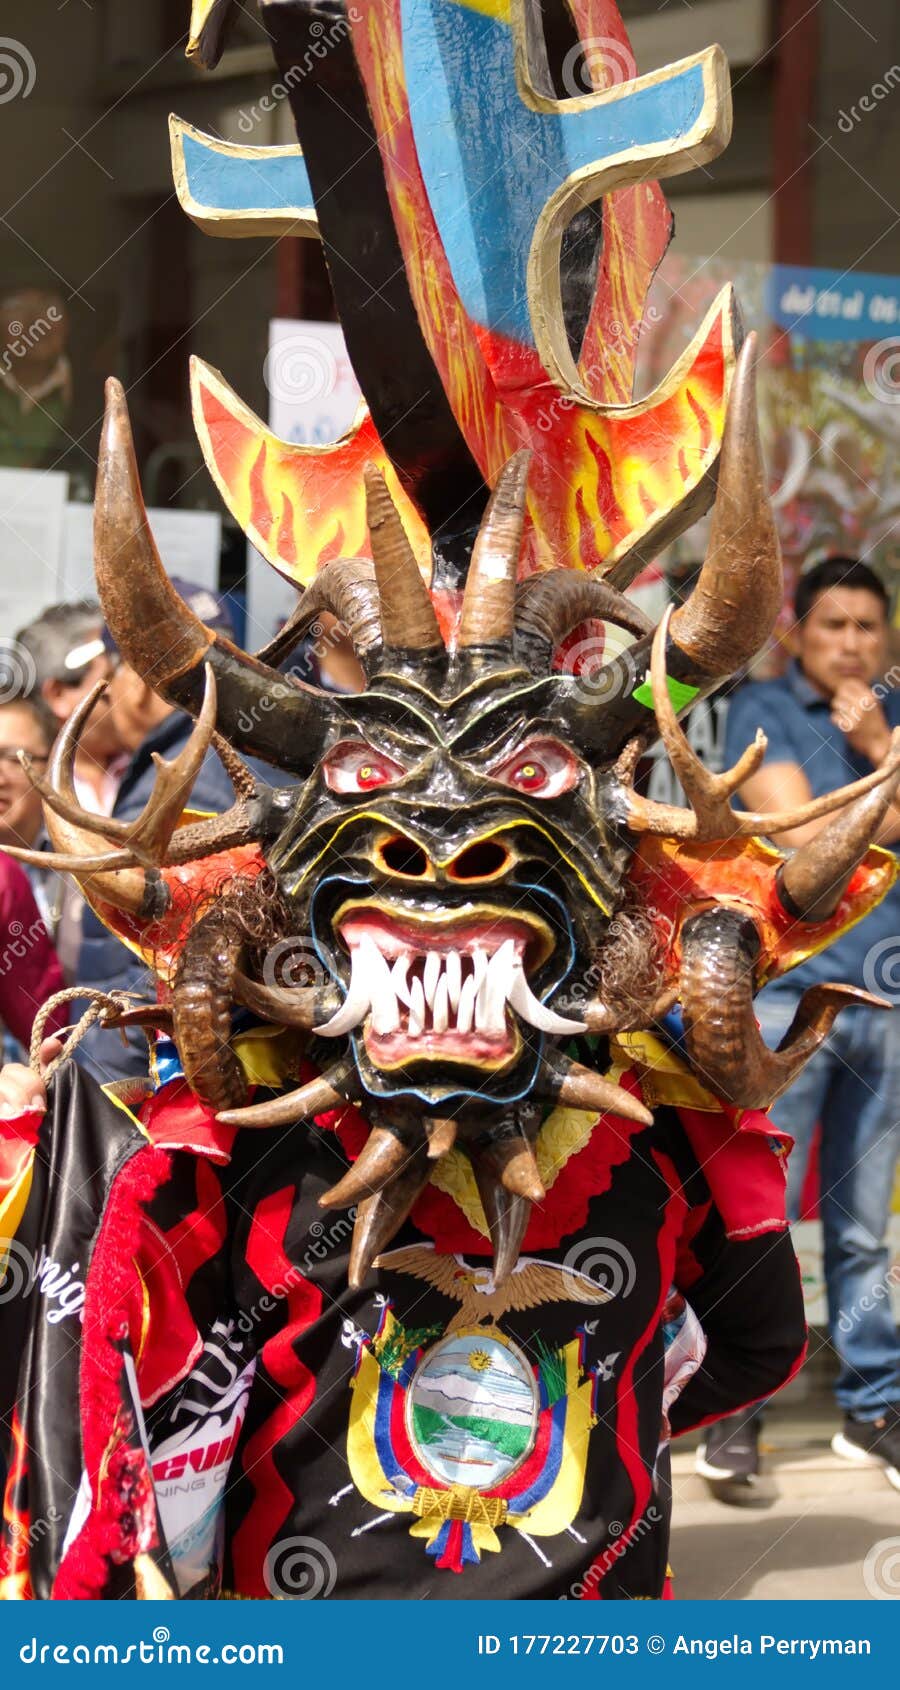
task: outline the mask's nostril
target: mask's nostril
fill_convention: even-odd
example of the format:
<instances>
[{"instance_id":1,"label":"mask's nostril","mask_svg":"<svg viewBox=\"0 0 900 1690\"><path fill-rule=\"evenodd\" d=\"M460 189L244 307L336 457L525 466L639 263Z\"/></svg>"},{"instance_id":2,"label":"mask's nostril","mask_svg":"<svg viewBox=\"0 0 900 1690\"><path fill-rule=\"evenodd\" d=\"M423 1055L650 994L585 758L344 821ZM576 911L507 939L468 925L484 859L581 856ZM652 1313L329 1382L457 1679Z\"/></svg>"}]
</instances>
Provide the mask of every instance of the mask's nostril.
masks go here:
<instances>
[{"instance_id":1,"label":"mask's nostril","mask_svg":"<svg viewBox=\"0 0 900 1690\"><path fill-rule=\"evenodd\" d=\"M474 881L492 879L505 870L511 861L509 853L505 846L491 840L485 840L473 844L461 852L448 867L448 877L458 881Z\"/></svg>"},{"instance_id":2,"label":"mask's nostril","mask_svg":"<svg viewBox=\"0 0 900 1690\"><path fill-rule=\"evenodd\" d=\"M427 878L429 871L429 864L425 851L413 841L398 835L385 840L379 847L379 853L382 865L390 872L413 878Z\"/></svg>"}]
</instances>

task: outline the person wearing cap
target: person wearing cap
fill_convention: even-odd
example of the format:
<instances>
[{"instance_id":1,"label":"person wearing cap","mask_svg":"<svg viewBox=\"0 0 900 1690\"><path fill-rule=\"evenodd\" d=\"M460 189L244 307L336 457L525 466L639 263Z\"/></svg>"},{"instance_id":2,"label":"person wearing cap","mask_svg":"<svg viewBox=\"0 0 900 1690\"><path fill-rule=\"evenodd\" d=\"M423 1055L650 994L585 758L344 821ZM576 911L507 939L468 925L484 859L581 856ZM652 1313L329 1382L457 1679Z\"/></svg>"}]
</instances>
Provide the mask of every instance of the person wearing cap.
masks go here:
<instances>
[{"instance_id":1,"label":"person wearing cap","mask_svg":"<svg viewBox=\"0 0 900 1690\"><path fill-rule=\"evenodd\" d=\"M102 619L97 605L89 600L53 604L16 634L15 642L34 678L26 696L41 702L55 721L58 730L66 724L77 707L100 681L109 678L110 660L103 641ZM82 806L104 814L110 814L123 764L123 747L115 732L108 703L101 698L81 734L75 764L75 788Z\"/></svg>"},{"instance_id":2,"label":"person wearing cap","mask_svg":"<svg viewBox=\"0 0 900 1690\"><path fill-rule=\"evenodd\" d=\"M101 633L111 672L108 687L109 716L114 735L128 756L111 814L119 821L137 820L151 796L157 772L153 759L156 753L171 761L182 750L194 725L190 717L167 704L127 663L120 659L107 629ZM84 911L81 947L76 969L77 984L101 989L137 992L143 997L155 995L155 978L126 947L114 938L89 907ZM77 1061L102 1082L144 1076L147 1068L147 1044L141 1032L132 1029L125 1044L119 1032L93 1026L74 1054ZM200 769L190 799L191 808L206 812L221 812L230 806L235 796L228 776L216 753L210 751ZM232 639L234 633L224 605L213 592L188 581L173 580L174 588L206 626Z\"/></svg>"}]
</instances>

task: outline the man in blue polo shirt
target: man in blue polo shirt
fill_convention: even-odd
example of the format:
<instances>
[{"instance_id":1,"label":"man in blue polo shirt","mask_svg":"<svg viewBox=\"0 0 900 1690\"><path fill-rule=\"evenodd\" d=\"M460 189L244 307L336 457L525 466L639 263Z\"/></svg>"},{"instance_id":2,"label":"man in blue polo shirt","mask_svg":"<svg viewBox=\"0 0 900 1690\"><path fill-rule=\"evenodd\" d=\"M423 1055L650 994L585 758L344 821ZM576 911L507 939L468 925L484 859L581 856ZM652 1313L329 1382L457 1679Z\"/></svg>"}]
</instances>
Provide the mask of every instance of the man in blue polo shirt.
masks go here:
<instances>
[{"instance_id":1,"label":"man in blue polo shirt","mask_svg":"<svg viewBox=\"0 0 900 1690\"><path fill-rule=\"evenodd\" d=\"M883 1465L891 1482L900 1490L900 1342L891 1310L891 1275L885 1238L900 1143L900 1013L857 1007L843 1011L823 1048L770 1111L772 1120L795 1139L788 1175L788 1213L796 1216L814 1130L821 1122L820 1197L831 1340L841 1365L835 1393L846 1419L831 1448L849 1461ZM887 754L891 729L900 725L900 690L893 689L888 650L888 602L884 586L867 564L836 556L803 574L796 594L793 660L781 679L744 685L731 701L726 731L725 762L730 767L762 726L768 741L767 758L738 795L741 806L757 811L786 811L870 772ZM900 951L900 879L875 911L825 951L767 988L756 1002L762 1033L772 1048L780 1044L806 987L823 981L842 981L900 1001L896 985ZM758 1414L752 1411L711 1426L698 1454L697 1468L727 1500L737 1500L758 1473ZM890 808L877 843L900 849L900 808ZM777 837L778 845L795 846L814 836L824 824L816 822Z\"/></svg>"}]
</instances>

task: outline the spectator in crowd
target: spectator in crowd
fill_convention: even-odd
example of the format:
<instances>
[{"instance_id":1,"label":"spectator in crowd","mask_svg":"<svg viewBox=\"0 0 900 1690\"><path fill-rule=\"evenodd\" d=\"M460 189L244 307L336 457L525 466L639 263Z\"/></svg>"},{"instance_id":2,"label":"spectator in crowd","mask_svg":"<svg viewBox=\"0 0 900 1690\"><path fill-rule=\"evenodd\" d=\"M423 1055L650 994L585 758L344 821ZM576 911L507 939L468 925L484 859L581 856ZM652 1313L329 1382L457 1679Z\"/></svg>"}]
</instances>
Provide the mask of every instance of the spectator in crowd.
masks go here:
<instances>
[{"instance_id":1,"label":"spectator in crowd","mask_svg":"<svg viewBox=\"0 0 900 1690\"><path fill-rule=\"evenodd\" d=\"M102 620L98 607L89 601L54 604L16 634L16 642L28 659L34 674L30 696L42 701L56 722L58 731L98 681L109 677L110 659L102 638ZM75 765L75 784L80 802L87 808L106 814L110 814L122 766L122 747L113 726L109 704L101 699L81 735Z\"/></svg>"},{"instance_id":2,"label":"spectator in crowd","mask_svg":"<svg viewBox=\"0 0 900 1690\"><path fill-rule=\"evenodd\" d=\"M156 773L154 753L171 760L183 749L194 723L185 713L173 709L127 664L120 661L108 633L104 636L112 667L109 689L110 718L117 742L123 746L129 757L111 814L118 820L134 820L141 814L153 790ZM75 977L80 985L137 992L144 996L155 991L154 977L128 949L114 938L89 908L84 913L82 944ZM75 1057L102 1082L144 1075L147 1069L147 1045L142 1033L132 1030L125 1045L119 1032L94 1026L79 1046ZM229 807L235 798L230 780L218 757L211 751L201 767L191 797L191 808L216 813ZM220 601L204 588L181 580L173 582L184 601L213 630L231 638L231 625Z\"/></svg>"},{"instance_id":3,"label":"spectator in crowd","mask_svg":"<svg viewBox=\"0 0 900 1690\"><path fill-rule=\"evenodd\" d=\"M20 751L26 752L37 773L45 773L51 747L56 734L56 721L38 696L0 702L0 847L9 846L42 849L47 842L43 824L42 802L19 758ZM52 871L29 865L25 870L34 896L50 937L56 941L68 892L67 882Z\"/></svg>"},{"instance_id":4,"label":"spectator in crowd","mask_svg":"<svg viewBox=\"0 0 900 1690\"><path fill-rule=\"evenodd\" d=\"M43 821L41 801L19 759L19 751L25 751L38 772L44 773L56 730L53 718L38 701L23 698L0 701L0 847L11 845L32 847L41 830Z\"/></svg>"},{"instance_id":5,"label":"spectator in crowd","mask_svg":"<svg viewBox=\"0 0 900 1690\"><path fill-rule=\"evenodd\" d=\"M5 1031L27 1052L36 1011L64 986L62 970L31 890L27 876L19 864L0 850L0 1020ZM65 1006L61 1005L49 1018L46 1030L49 1035L67 1020ZM5 1041L4 1060L21 1058L20 1052L11 1051Z\"/></svg>"},{"instance_id":6,"label":"spectator in crowd","mask_svg":"<svg viewBox=\"0 0 900 1690\"><path fill-rule=\"evenodd\" d=\"M769 1110L774 1123L795 1139L788 1175L788 1212L796 1219L814 1131L820 1125L820 1197L830 1334L840 1365L835 1394L845 1420L831 1447L850 1462L882 1464L892 1484L900 1490L900 1340L891 1309L889 1265L885 1239L900 1142L900 1014L857 1005L842 1012L831 1035L787 1093ZM765 762L738 794L741 806L756 811L788 810L870 772L887 754L892 729L900 724L900 692L893 689L888 668L888 601L882 582L868 566L851 557L836 557L816 565L801 577L796 597L791 664L780 679L746 685L732 699L726 731L726 764L733 764L761 725L769 741ZM780 1044L806 987L833 979L891 996L891 965L900 955L900 881L869 917L822 953L770 985L756 1002L760 1025L770 1047ZM729 1498L737 1501L758 1472L758 1410L710 1426L697 1469ZM900 807L893 805L886 816L878 842L895 849L900 839ZM800 845L823 825L817 821L778 837L779 845Z\"/></svg>"}]
</instances>

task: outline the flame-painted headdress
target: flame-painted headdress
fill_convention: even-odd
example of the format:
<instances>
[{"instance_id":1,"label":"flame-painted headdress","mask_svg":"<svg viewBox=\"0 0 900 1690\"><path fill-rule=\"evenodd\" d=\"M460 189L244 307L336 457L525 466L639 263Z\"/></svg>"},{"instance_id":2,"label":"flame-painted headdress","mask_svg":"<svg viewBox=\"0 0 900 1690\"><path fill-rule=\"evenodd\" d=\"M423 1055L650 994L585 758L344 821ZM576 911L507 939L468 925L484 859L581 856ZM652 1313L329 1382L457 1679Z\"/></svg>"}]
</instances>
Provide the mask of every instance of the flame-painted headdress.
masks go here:
<instances>
[{"instance_id":1,"label":"flame-painted headdress","mask_svg":"<svg viewBox=\"0 0 900 1690\"><path fill-rule=\"evenodd\" d=\"M198 726L137 823L106 822L79 809L72 780L74 752L91 700L71 720L41 781L56 864L72 870L108 923L155 962L185 1073L199 1096L238 1126L289 1124L356 1101L374 1125L365 1150L326 1202L359 1205L350 1274L357 1284L455 1142L470 1155L501 1278L512 1270L532 1205L544 1195L533 1149L547 1099L650 1121L645 1104L603 1072L603 1041L646 1028L680 1000L693 1074L726 1105L762 1106L789 1084L845 1002L867 997L837 985L815 988L778 1053L763 1046L751 1009L755 990L865 912L891 884L893 860L868 848L900 779L900 747L866 780L777 818L734 811L729 801L765 755L761 736L731 771L711 776L691 753L676 715L752 659L769 637L781 602L781 571L756 428L752 337L732 368L733 312L724 298L661 391L630 404L635 339L647 284L668 235L667 213L650 177L709 158L728 138L728 94L718 49L637 80L613 5L359 0L353 9L283 0L262 7L304 150L226 147L175 124L176 176L185 207L218 234L298 227L321 237L366 407L347 437L326 449L277 442L209 369L194 366L195 415L208 463L231 508L272 563L307 584L286 630L253 657L205 628L170 587L146 523L122 388L110 382L96 497L96 574L105 616L125 658ZM655 630L623 592L643 559L716 497L709 552L691 597ZM317 1076L275 1100L252 1101L231 1037L235 1005L297 1037ZM322 693L276 667L327 611L346 629L366 682L356 694ZM232 771L236 803L224 817L181 824L190 785L211 742ZM559 646L584 623L615 628L632 643L589 675L559 671ZM652 803L633 787L640 754L660 734L690 803L684 810ZM191 52L207 61L218 52L228 6L196 0ZM823 834L788 858L756 838L833 812ZM306 951L309 979L283 984L270 966L285 944ZM260 788L239 755L262 757L296 784ZM572 64L589 64L595 88L571 96Z\"/></svg>"}]
</instances>

